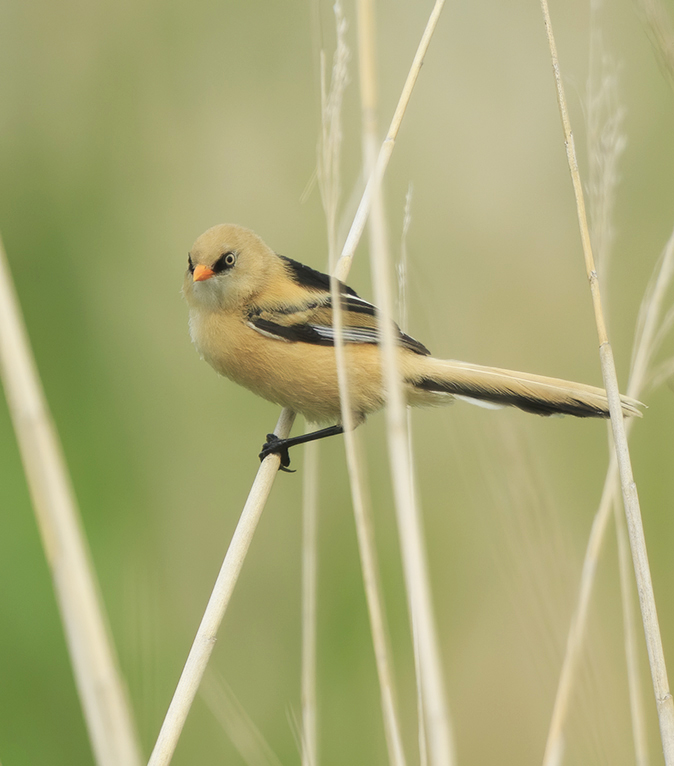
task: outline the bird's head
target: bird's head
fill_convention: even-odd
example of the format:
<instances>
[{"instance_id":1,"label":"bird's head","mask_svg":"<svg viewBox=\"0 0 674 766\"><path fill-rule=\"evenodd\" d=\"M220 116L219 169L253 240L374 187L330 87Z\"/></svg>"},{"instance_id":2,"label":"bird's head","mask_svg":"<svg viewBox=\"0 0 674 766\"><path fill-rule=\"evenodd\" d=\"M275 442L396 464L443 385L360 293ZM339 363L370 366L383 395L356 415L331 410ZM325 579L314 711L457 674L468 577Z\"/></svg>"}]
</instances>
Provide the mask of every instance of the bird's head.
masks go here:
<instances>
[{"instance_id":1,"label":"bird's head","mask_svg":"<svg viewBox=\"0 0 674 766\"><path fill-rule=\"evenodd\" d=\"M243 306L265 287L275 266L280 269L279 259L258 236L251 231L236 225L222 224L210 228L196 240L188 255L188 265L184 280L183 292L190 306L215 309Z\"/></svg>"}]
</instances>

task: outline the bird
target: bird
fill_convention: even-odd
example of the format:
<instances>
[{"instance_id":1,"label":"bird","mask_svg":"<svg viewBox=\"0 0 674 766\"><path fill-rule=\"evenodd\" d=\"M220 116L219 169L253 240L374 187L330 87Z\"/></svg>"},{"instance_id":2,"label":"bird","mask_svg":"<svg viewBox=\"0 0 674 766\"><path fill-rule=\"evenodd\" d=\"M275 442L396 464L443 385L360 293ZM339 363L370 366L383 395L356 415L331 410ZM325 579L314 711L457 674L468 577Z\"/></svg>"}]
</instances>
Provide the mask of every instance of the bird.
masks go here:
<instances>
[{"instance_id":1,"label":"bird","mask_svg":"<svg viewBox=\"0 0 674 766\"><path fill-rule=\"evenodd\" d=\"M261 460L274 452L280 456L280 469L289 470L291 446L343 433L335 347L334 308L328 275L275 252L253 231L231 223L213 226L197 238L189 253L182 291L189 309L189 333L199 355L219 373L267 400L300 413L311 423L333 425L299 436L282 439L270 433L259 455ZM398 364L407 405L417 406L446 404L458 399L492 408L510 406L542 416L560 414L578 417L609 418L608 397L602 388L561 379L433 357L427 348L396 326ZM336 281L342 312L344 352L354 428L386 404L382 374L378 309L342 282ZM641 416L639 401L621 395L622 412L627 416Z\"/></svg>"}]
</instances>

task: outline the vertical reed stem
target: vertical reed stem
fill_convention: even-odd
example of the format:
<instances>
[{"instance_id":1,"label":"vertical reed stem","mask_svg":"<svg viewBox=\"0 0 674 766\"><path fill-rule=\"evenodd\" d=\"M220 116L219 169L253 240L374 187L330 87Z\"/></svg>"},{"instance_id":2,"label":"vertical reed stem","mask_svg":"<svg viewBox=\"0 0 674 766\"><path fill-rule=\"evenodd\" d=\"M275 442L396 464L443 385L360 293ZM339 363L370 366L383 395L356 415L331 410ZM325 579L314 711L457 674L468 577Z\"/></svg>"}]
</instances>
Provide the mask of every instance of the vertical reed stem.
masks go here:
<instances>
[{"instance_id":1,"label":"vertical reed stem","mask_svg":"<svg viewBox=\"0 0 674 766\"><path fill-rule=\"evenodd\" d=\"M304 460L302 570L302 648L301 695L302 717L301 752L302 766L318 766L317 707L316 681L317 609L318 490L319 446L318 442L309 442L305 447Z\"/></svg>"},{"instance_id":2,"label":"vertical reed stem","mask_svg":"<svg viewBox=\"0 0 674 766\"><path fill-rule=\"evenodd\" d=\"M670 691L659 627L636 484L633 477L614 360L605 325L598 280L593 258L581 181L548 6L547 0L541 0L541 4L551 56L568 162L573 184L587 275L589 281L599 342L599 350L603 377L608 397L611 421L629 536L657 708L666 766L674 766L674 700Z\"/></svg>"}]
</instances>

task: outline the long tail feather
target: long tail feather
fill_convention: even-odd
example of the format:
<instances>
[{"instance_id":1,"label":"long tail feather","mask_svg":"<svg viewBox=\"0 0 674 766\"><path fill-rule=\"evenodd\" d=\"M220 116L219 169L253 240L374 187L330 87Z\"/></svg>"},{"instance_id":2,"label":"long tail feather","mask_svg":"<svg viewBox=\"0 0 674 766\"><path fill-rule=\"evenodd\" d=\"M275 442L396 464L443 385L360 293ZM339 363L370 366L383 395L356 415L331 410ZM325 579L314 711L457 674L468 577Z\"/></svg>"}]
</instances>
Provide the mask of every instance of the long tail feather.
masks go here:
<instances>
[{"instance_id":1,"label":"long tail feather","mask_svg":"<svg viewBox=\"0 0 674 766\"><path fill-rule=\"evenodd\" d=\"M407 380L422 397L424 392L448 394L482 403L504 406L514 406L524 411L545 416L556 414L567 414L579 417L609 417L607 396L603 389L579 383L531 374L449 360L441 360L426 356L422 373ZM642 416L639 407L642 403L621 395L624 416Z\"/></svg>"}]
</instances>

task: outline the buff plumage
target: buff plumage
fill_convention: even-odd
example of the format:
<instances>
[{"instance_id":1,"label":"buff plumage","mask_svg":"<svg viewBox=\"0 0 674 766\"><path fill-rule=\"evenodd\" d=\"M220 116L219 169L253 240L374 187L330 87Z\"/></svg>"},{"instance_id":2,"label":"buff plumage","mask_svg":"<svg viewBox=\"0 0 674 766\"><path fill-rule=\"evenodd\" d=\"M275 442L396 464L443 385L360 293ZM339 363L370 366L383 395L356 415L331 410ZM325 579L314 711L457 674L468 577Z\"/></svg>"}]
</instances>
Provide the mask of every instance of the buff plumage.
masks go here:
<instances>
[{"instance_id":1,"label":"buff plumage","mask_svg":"<svg viewBox=\"0 0 674 766\"><path fill-rule=\"evenodd\" d=\"M183 290L189 309L189 331L198 352L216 371L266 399L305 415L312 422L339 422L341 412L334 344L333 311L329 277L271 250L256 234L239 226L223 224L209 229L197 239L190 252ZM540 415L567 414L579 417L608 417L608 403L604 389L569 381L432 357L426 347L396 328L398 335L398 359L406 398L410 405L444 404L457 398L488 406L511 406ZM357 424L384 405L376 308L340 282L346 361L349 375L351 404ZM262 456L277 450L287 465L287 447L299 441L291 439L282 446L267 444ZM640 415L638 402L622 396L623 414ZM339 427L316 434L339 433Z\"/></svg>"}]
</instances>

